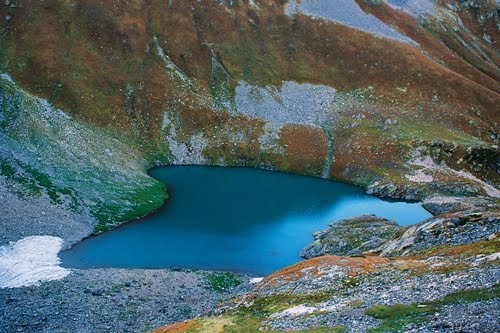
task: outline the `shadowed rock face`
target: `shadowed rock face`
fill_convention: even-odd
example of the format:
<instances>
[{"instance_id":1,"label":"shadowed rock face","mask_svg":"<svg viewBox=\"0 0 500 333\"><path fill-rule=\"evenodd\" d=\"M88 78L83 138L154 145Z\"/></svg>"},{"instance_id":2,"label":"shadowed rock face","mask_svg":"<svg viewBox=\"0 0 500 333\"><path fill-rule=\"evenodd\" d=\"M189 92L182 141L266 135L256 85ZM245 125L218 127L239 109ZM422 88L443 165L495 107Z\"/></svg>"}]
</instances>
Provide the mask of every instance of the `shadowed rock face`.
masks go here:
<instances>
[{"instance_id":1,"label":"shadowed rock face","mask_svg":"<svg viewBox=\"0 0 500 333\"><path fill-rule=\"evenodd\" d=\"M499 99L496 7L486 0L477 1L477 7L453 0L438 2L341 0L332 5L329 1L292 2L272 0L238 1L131 1L116 3L90 0L46 1L19 0L0 4L0 72L7 73L18 86L72 116L75 121L120 137L131 149L130 154L141 153L147 162L142 168L155 164L203 164L229 166L244 165L344 180L366 187L377 182L387 189L373 192L419 200L431 194L456 195L458 190L447 183L464 183L469 192L484 196L482 180L498 186L498 176L493 156L498 155L497 112ZM416 153L428 155L451 169L466 170L481 180L450 172L433 177L434 183L422 182L417 170L408 162ZM89 138L97 151L104 146L112 153L118 147L97 136ZM59 176L40 163L28 162L38 171L53 178ZM53 157L46 165L57 164ZM360 20L372 24L359 26Z\"/></svg>"},{"instance_id":2,"label":"shadowed rock face","mask_svg":"<svg viewBox=\"0 0 500 333\"><path fill-rule=\"evenodd\" d=\"M307 259L324 255L360 255L367 251L369 251L379 247L395 236L401 228L397 223L383 218L379 218L374 215L365 215L348 219L338 221L330 225L330 229L314 233L314 242L309 245L301 251L300 256Z\"/></svg>"}]
</instances>

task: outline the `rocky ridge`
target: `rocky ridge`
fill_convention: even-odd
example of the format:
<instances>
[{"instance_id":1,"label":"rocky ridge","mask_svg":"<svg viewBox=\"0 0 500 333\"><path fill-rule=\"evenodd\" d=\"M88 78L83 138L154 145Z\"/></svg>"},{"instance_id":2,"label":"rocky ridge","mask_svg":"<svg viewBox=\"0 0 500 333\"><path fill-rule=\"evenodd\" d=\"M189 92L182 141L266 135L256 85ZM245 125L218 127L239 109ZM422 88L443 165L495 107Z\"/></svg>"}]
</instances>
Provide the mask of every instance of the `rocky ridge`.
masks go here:
<instances>
[{"instance_id":1,"label":"rocky ridge","mask_svg":"<svg viewBox=\"0 0 500 333\"><path fill-rule=\"evenodd\" d=\"M356 255L360 255L367 251L372 250L381 246L389 240L392 239L401 228L397 223L383 218L379 218L374 215L366 215L338 221L330 225L329 229L322 231L313 234L314 242L309 245L300 252L301 257L307 259L324 255L345 255L349 256Z\"/></svg>"}]
</instances>

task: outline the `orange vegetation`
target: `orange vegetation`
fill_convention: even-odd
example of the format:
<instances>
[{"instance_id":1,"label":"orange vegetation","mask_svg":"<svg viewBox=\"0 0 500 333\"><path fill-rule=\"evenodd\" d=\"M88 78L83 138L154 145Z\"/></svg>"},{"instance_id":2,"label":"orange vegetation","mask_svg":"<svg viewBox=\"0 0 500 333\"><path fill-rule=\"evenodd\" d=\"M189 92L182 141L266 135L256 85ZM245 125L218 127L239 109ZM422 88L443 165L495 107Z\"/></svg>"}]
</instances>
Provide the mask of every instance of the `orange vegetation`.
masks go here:
<instances>
[{"instance_id":1,"label":"orange vegetation","mask_svg":"<svg viewBox=\"0 0 500 333\"><path fill-rule=\"evenodd\" d=\"M184 322L176 323L170 325L161 327L154 330L152 333L182 333L193 327L194 323L193 321L188 321Z\"/></svg>"}]
</instances>

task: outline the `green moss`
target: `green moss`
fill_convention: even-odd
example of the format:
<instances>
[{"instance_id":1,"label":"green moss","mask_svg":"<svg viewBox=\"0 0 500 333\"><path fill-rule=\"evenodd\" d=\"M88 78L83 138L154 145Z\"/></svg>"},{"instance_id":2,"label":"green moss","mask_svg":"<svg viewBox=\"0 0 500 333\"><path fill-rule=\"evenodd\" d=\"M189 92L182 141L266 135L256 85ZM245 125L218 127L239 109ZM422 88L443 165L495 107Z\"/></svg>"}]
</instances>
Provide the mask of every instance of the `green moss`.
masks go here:
<instances>
[{"instance_id":1,"label":"green moss","mask_svg":"<svg viewBox=\"0 0 500 333\"><path fill-rule=\"evenodd\" d=\"M327 301L332 297L332 294L328 292L319 292L321 293L301 294L275 294L255 299L252 305L246 308L237 309L239 314L245 313L256 317L265 318L274 313L276 313L297 305L304 304L308 304L312 305Z\"/></svg>"},{"instance_id":2,"label":"green moss","mask_svg":"<svg viewBox=\"0 0 500 333\"><path fill-rule=\"evenodd\" d=\"M229 272L216 272L208 274L206 277L209 286L214 290L218 292L223 292L235 287L241 284L241 282L238 277L234 274Z\"/></svg>"},{"instance_id":3,"label":"green moss","mask_svg":"<svg viewBox=\"0 0 500 333\"><path fill-rule=\"evenodd\" d=\"M426 139L430 140L437 139L441 139L467 145L472 145L480 143L479 140L462 132L451 128L447 128L437 123L432 123L421 121L405 121L403 120L394 125L388 126L387 130L378 129L383 135L388 136L394 135L404 143L404 140L417 140Z\"/></svg>"},{"instance_id":4,"label":"green moss","mask_svg":"<svg viewBox=\"0 0 500 333\"><path fill-rule=\"evenodd\" d=\"M137 312L138 306L134 303L127 303L126 308L126 310L119 313L118 316L119 319L125 321L129 320L129 317Z\"/></svg>"},{"instance_id":5,"label":"green moss","mask_svg":"<svg viewBox=\"0 0 500 333\"><path fill-rule=\"evenodd\" d=\"M126 221L130 221L144 216L161 207L168 197L163 183L156 182L150 186L130 189L130 192L123 192L117 193L113 201L102 202L96 205L91 211L98 221L98 225L93 230L97 233L106 231Z\"/></svg>"},{"instance_id":6,"label":"green moss","mask_svg":"<svg viewBox=\"0 0 500 333\"><path fill-rule=\"evenodd\" d=\"M222 110L226 109L231 110L235 110L236 108L235 102L236 92L236 84L234 83L229 75L222 66L222 64L212 64L212 72L208 83L210 90L214 103L216 109Z\"/></svg>"},{"instance_id":7,"label":"green moss","mask_svg":"<svg viewBox=\"0 0 500 333\"><path fill-rule=\"evenodd\" d=\"M500 284L497 284L490 288L484 288L460 291L449 294L443 298L443 300L437 303L444 305L463 303L469 303L488 300L500 297Z\"/></svg>"},{"instance_id":8,"label":"green moss","mask_svg":"<svg viewBox=\"0 0 500 333\"><path fill-rule=\"evenodd\" d=\"M2 159L0 159L0 174L8 178L12 179L16 174L16 170L9 164L4 160Z\"/></svg>"},{"instance_id":9,"label":"green moss","mask_svg":"<svg viewBox=\"0 0 500 333\"><path fill-rule=\"evenodd\" d=\"M11 184L17 184L21 186L21 188L18 188L16 192L21 195L27 194L30 195L39 195L41 192L41 188L37 186L35 182L31 179L17 172L15 168L5 161L0 159L0 175L6 177L7 182Z\"/></svg>"},{"instance_id":10,"label":"green moss","mask_svg":"<svg viewBox=\"0 0 500 333\"><path fill-rule=\"evenodd\" d=\"M271 330L263 329L261 319L250 316L243 316L221 315L223 316L206 318L197 320L192 327L191 327L186 331L190 333L210 333L214 332L227 333L248 333L252 332L275 333L342 333L346 331L346 327L334 326L336 327L317 327L301 330L289 330L285 331L279 330Z\"/></svg>"},{"instance_id":11,"label":"green moss","mask_svg":"<svg viewBox=\"0 0 500 333\"><path fill-rule=\"evenodd\" d=\"M443 305L478 302L500 297L500 283L492 287L460 291L449 294L441 300L430 302L407 304L399 304L388 306L376 305L366 310L366 314L375 318L384 320L381 325L368 331L371 333L392 332L403 332L408 324L418 324L428 321L429 315L438 312Z\"/></svg>"},{"instance_id":12,"label":"green moss","mask_svg":"<svg viewBox=\"0 0 500 333\"><path fill-rule=\"evenodd\" d=\"M349 303L352 307L356 308L361 307L365 304L364 301L360 300L354 300Z\"/></svg>"},{"instance_id":13,"label":"green moss","mask_svg":"<svg viewBox=\"0 0 500 333\"><path fill-rule=\"evenodd\" d=\"M368 331L372 333L385 332L402 332L408 324L417 324L429 320L424 316L435 312L439 309L434 306L429 306L425 304L412 304L408 305L402 304L397 304L392 306L384 306L378 305L366 310L366 314L375 318L383 319L382 324L378 327Z\"/></svg>"},{"instance_id":14,"label":"green moss","mask_svg":"<svg viewBox=\"0 0 500 333\"><path fill-rule=\"evenodd\" d=\"M43 188L53 203L58 204L63 204L65 203L62 196L64 196L70 199L69 206L70 208L75 209L80 205L73 190L64 187L60 187L53 184L48 175L45 174L23 163L20 163L21 167L34 179L37 185L41 188Z\"/></svg>"},{"instance_id":15,"label":"green moss","mask_svg":"<svg viewBox=\"0 0 500 333\"><path fill-rule=\"evenodd\" d=\"M105 292L106 295L110 295L115 294L121 292L122 289L126 288L126 285L123 283L119 283L121 284L115 284L111 286L111 288L106 291Z\"/></svg>"}]
</instances>

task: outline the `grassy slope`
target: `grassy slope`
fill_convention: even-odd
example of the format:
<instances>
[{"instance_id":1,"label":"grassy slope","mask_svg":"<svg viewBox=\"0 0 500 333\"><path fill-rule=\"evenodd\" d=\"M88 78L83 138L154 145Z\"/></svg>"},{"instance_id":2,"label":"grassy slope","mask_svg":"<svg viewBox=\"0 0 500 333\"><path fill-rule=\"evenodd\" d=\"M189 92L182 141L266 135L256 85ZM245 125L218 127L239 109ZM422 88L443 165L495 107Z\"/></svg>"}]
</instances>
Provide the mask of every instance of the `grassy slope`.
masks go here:
<instances>
[{"instance_id":1,"label":"grassy slope","mask_svg":"<svg viewBox=\"0 0 500 333\"><path fill-rule=\"evenodd\" d=\"M480 255L489 255L498 252L499 244L498 239L471 244L434 249L420 256L399 258L395 261L384 258L370 256L366 258L326 256L304 261L283 269L265 278L263 282L248 294L239 297L225 304L230 306L221 316L195 319L190 321L158 328L154 333L255 332L276 332L265 330L267 320L273 315L299 305L315 306L320 308L328 301L339 295L349 295L357 285L372 281L372 277L390 272L399 271L410 275L394 275L395 281L402 277L410 279L416 276L428 275L445 276L470 268L470 264L459 265L453 260L471 258ZM443 298L421 303L385 305L365 305L362 293L349 303L350 309L355 311L361 310L367 315L380 320L370 332L403 332L407 324L423 324L429 321L435 313L442 311L443 307L496 299L500 298L500 288L497 284L490 287L461 290L447 294ZM321 289L304 289L304 286L320 284L318 281L325 278L325 272L322 268L326 269L336 266L346 273L340 282L335 274ZM297 332L342 332L350 327L319 327ZM425 263L427 258L443 258L445 265L434 267ZM321 314L321 311L301 316L305 318ZM341 310L347 314L347 307ZM308 271L313 273L307 278ZM289 285L289 289L283 287Z\"/></svg>"},{"instance_id":2,"label":"grassy slope","mask_svg":"<svg viewBox=\"0 0 500 333\"><path fill-rule=\"evenodd\" d=\"M216 332L220 333L243 332L260 332L277 333L285 331L278 331L261 329L262 323L270 314L275 313L305 301L312 302L319 300L302 298L295 296L278 296L260 299L248 308L235 314L228 314L218 317L198 319L182 324L176 324L155 330L154 333L193 333ZM446 295L443 299L430 302L424 302L416 304L400 304L389 306L376 305L366 310L366 314L382 321L379 326L368 331L372 333L378 333L403 332L406 325L413 324L421 324L429 320L429 316L440 311L443 306L476 302L500 298L500 287L496 285L490 288L483 288L460 291ZM286 331L289 333L301 332L316 333L337 333L345 332L347 328L343 327L319 327L297 331Z\"/></svg>"},{"instance_id":3,"label":"grassy slope","mask_svg":"<svg viewBox=\"0 0 500 333\"><path fill-rule=\"evenodd\" d=\"M440 311L443 306L464 303L470 303L494 299L500 297L500 285L496 285L490 288L482 288L460 291L449 294L441 300L430 302L424 302L416 304L399 304L388 306L377 305L366 310L366 314L375 318L384 320L379 327L369 330L369 333L379 333L400 332L404 331L405 327L410 324L417 324L429 321L429 316Z\"/></svg>"},{"instance_id":4,"label":"grassy slope","mask_svg":"<svg viewBox=\"0 0 500 333\"><path fill-rule=\"evenodd\" d=\"M49 144L45 146L33 144L35 139L19 141L18 152L26 144L34 154L23 163L47 176L47 186L86 194L84 207L89 207L102 224L110 224L112 215L119 222L143 215L163 201L165 195L159 183L150 183L144 172L148 164L141 159L167 165L172 159L167 133L162 128L165 112L175 121L178 142L189 146L193 137L201 135L208 141L202 155L209 164L264 166L280 170L321 176L326 157L333 154L335 158L329 176L365 186L378 179L405 182L403 174L409 170L403 166L415 147L439 139L460 145L462 150L472 145L491 143L490 133L496 122L495 107L499 99L490 79L485 87L477 84L484 76L465 62L448 55L444 62L453 58L453 64L445 66L414 47L381 38L338 24L299 15L292 17L284 15L282 1L264 0L256 1L259 7L252 7L245 3L224 8L214 2L174 1L172 7L165 1L129 1L120 5L92 0L44 1L21 0L12 8L0 5L0 17L11 16L0 27L0 70L11 74L16 81L35 95L43 97L78 120L81 128L89 128L92 137L97 135L85 153L92 157L97 151L101 161L114 161L121 155L119 164L136 164L122 173L127 175L114 181L102 174L114 174L117 163L90 163L89 169L98 166L99 173L89 172L91 178L103 179L103 186L76 180L75 172L85 169L84 163L71 158L68 166L62 166L63 151L80 150L76 139L63 146L66 137L57 137L45 130L46 122L30 131L30 135L40 135ZM280 86L283 80L327 85L336 88L341 96L334 125L326 129L332 137L326 138L323 130L309 126L288 126L282 130L279 142L284 154L262 150L259 141L264 125L262 120L230 115L222 110L214 112L211 105L221 108L220 102L234 98L234 87L241 79L259 86ZM426 37L425 52L440 52L442 45L432 34L424 33L414 24L404 30L409 35L417 31ZM159 46L191 81L185 85L158 55ZM212 72L213 53L231 78ZM14 156L2 162L17 169L20 177L27 173ZM35 159L41 155L51 156L43 166ZM388 119L397 119L397 125L388 127L383 124ZM333 142L333 149L325 145L326 141ZM102 196L95 191L96 187L105 192ZM33 117L29 120L34 124L39 122ZM20 129L9 131L11 136Z\"/></svg>"}]
</instances>

